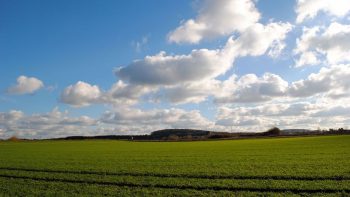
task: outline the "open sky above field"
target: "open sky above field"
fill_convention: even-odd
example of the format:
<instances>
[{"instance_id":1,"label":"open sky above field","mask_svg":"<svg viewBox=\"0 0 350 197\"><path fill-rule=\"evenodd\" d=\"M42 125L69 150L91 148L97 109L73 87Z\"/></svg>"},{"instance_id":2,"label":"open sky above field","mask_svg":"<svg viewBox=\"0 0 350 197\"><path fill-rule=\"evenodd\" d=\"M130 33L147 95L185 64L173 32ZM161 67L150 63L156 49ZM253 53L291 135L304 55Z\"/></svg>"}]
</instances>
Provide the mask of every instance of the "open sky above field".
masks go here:
<instances>
[{"instance_id":1,"label":"open sky above field","mask_svg":"<svg viewBox=\"0 0 350 197\"><path fill-rule=\"evenodd\" d=\"M184 128L235 131L263 131L273 126L283 128L319 128L340 127L349 128L350 117L350 0L228 0L172 0L82 1L0 0L0 139L14 135L30 138L57 137L71 135L133 134L144 133L166 128Z\"/></svg>"}]
</instances>

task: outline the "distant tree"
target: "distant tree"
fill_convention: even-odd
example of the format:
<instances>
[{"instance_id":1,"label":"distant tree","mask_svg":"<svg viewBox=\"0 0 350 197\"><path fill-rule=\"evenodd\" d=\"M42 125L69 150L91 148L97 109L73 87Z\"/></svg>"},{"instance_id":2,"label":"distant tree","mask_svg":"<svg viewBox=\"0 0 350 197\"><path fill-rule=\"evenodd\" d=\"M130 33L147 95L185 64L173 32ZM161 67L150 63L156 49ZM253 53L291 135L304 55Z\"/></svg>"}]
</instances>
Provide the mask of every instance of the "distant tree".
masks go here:
<instances>
[{"instance_id":1,"label":"distant tree","mask_svg":"<svg viewBox=\"0 0 350 197\"><path fill-rule=\"evenodd\" d=\"M18 138L19 137L13 136L9 138L8 137L7 141L17 142L21 140Z\"/></svg>"},{"instance_id":2,"label":"distant tree","mask_svg":"<svg viewBox=\"0 0 350 197\"><path fill-rule=\"evenodd\" d=\"M281 130L279 128L275 127L272 128L267 131L263 133L265 134L263 135L270 136L277 136L281 134Z\"/></svg>"},{"instance_id":3,"label":"distant tree","mask_svg":"<svg viewBox=\"0 0 350 197\"><path fill-rule=\"evenodd\" d=\"M188 140L192 140L192 135L186 135L188 136L184 136L183 139Z\"/></svg>"},{"instance_id":4,"label":"distant tree","mask_svg":"<svg viewBox=\"0 0 350 197\"><path fill-rule=\"evenodd\" d=\"M174 141L178 141L179 140L179 136L175 135L170 135L168 138L168 140Z\"/></svg>"}]
</instances>

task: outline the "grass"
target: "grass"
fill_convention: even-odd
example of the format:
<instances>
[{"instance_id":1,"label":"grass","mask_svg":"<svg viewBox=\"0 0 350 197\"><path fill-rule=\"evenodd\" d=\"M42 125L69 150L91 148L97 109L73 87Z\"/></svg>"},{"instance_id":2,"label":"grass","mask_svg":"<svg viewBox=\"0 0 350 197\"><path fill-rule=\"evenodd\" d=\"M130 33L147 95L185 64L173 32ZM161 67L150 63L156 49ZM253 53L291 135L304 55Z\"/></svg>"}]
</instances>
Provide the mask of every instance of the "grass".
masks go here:
<instances>
[{"instance_id":1,"label":"grass","mask_svg":"<svg viewBox=\"0 0 350 197\"><path fill-rule=\"evenodd\" d=\"M213 141L185 142L138 142L103 140L81 141L56 141L0 142L0 196L41 196L45 195L66 196L97 196L102 195L135 196L252 196L260 195L283 196L313 195L322 196L350 196L350 136L346 136L332 136L256 139Z\"/></svg>"}]
</instances>

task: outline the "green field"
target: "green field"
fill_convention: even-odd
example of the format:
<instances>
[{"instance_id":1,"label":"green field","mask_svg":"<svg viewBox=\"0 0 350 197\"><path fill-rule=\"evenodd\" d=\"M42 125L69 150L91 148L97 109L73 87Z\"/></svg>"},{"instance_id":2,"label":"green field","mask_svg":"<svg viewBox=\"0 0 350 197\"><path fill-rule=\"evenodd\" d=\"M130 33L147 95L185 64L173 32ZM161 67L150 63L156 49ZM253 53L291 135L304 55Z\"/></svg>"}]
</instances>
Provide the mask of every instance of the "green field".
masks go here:
<instances>
[{"instance_id":1,"label":"green field","mask_svg":"<svg viewBox=\"0 0 350 197\"><path fill-rule=\"evenodd\" d=\"M295 196L304 195L309 196L350 196L350 136L322 136L320 137L305 137L237 140L182 142L138 142L103 140L67 141L0 142L0 196L97 196L101 195L128 196L231 196L252 196L261 195L284 196L288 195Z\"/></svg>"}]
</instances>

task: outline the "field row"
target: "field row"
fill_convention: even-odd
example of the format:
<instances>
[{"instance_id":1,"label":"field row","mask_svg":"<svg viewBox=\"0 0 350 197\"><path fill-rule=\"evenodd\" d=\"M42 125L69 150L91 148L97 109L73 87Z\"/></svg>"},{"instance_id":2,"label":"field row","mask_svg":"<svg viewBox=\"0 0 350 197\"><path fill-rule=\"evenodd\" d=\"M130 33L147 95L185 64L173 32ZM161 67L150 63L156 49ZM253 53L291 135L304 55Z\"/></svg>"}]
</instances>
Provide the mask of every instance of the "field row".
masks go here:
<instances>
[{"instance_id":1,"label":"field row","mask_svg":"<svg viewBox=\"0 0 350 197\"><path fill-rule=\"evenodd\" d=\"M84 174L70 174L50 172L34 172L7 170L0 170L0 178L19 179L34 181L59 182L64 183L87 184L94 185L111 186L126 187L149 188L193 190L235 191L250 192L274 192L283 193L287 192L292 193L337 193L341 192L350 193L350 180L319 180L315 181L287 180L277 180L269 179L263 180L247 179L243 180L237 179L197 179L193 178L147 177L121 176Z\"/></svg>"},{"instance_id":2,"label":"field row","mask_svg":"<svg viewBox=\"0 0 350 197\"><path fill-rule=\"evenodd\" d=\"M187 162L179 162L174 157L174 161L163 163L155 161L153 163L149 161L139 162L122 163L120 160L127 160L120 157L118 161L114 161L112 156L106 156L106 158L88 158L74 159L66 156L61 160L60 158L43 160L43 159L33 161L21 159L10 163L8 159L0 163L0 168L5 168L12 166L21 169L41 169L57 171L57 170L67 172L73 171L86 172L108 173L137 175L174 176L189 176L194 178L198 178L202 177L207 178L213 177L234 178L263 178L268 177L277 179L286 177L294 179L325 179L348 179L350 176L350 157L344 157L341 159L334 159L330 160L328 157L326 161L319 160L319 162L315 161L306 160L296 163L270 160L270 162L253 161L251 162L243 162L238 160L234 162L223 162L220 160L213 162L209 160L200 164L196 162L196 158L188 159Z\"/></svg>"},{"instance_id":3,"label":"field row","mask_svg":"<svg viewBox=\"0 0 350 197\"><path fill-rule=\"evenodd\" d=\"M222 175L216 174L218 175L210 174L179 174L181 173L173 174L169 174L151 172L147 173L133 172L121 172L99 171L86 171L82 170L76 171L68 170L46 169L25 168L9 167L0 167L0 171L10 171L25 172L60 173L65 174L98 175L126 176L145 177L155 177L166 178L164 177L173 178L183 178L206 179L234 179L239 180L239 179L243 180L247 179L256 180L264 180L268 179L273 180L297 180L306 181L329 180L333 180L337 181L346 180L350 180L350 175L334 176L306 176L308 175L301 176L279 175L280 176L272 175L259 176L245 175L234 174L228 175Z\"/></svg>"},{"instance_id":4,"label":"field row","mask_svg":"<svg viewBox=\"0 0 350 197\"><path fill-rule=\"evenodd\" d=\"M223 190L218 191L212 190L175 189L167 188L153 188L133 187L101 185L80 183L74 183L54 182L34 180L20 179L4 178L0 177L0 187L1 195L8 196L23 196L24 193L27 196L117 196L160 196L211 196L242 196L246 197L255 196L294 196L296 197L301 195L288 192L265 192L237 191L235 192ZM343 195L346 196L346 192L339 192L335 193L315 193L312 195L334 197ZM307 193L301 194L307 196Z\"/></svg>"}]
</instances>

